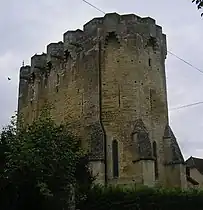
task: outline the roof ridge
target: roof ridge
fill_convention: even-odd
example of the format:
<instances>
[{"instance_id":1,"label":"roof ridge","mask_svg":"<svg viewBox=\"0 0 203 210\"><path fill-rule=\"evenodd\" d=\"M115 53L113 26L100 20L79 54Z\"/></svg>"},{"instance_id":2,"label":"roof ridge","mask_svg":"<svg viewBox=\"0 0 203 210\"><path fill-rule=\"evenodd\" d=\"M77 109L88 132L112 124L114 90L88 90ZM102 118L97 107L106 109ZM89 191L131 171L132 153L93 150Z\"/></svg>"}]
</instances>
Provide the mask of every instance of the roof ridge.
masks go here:
<instances>
[{"instance_id":1,"label":"roof ridge","mask_svg":"<svg viewBox=\"0 0 203 210\"><path fill-rule=\"evenodd\" d=\"M192 156L193 159L203 160L203 158L198 157L194 157Z\"/></svg>"}]
</instances>

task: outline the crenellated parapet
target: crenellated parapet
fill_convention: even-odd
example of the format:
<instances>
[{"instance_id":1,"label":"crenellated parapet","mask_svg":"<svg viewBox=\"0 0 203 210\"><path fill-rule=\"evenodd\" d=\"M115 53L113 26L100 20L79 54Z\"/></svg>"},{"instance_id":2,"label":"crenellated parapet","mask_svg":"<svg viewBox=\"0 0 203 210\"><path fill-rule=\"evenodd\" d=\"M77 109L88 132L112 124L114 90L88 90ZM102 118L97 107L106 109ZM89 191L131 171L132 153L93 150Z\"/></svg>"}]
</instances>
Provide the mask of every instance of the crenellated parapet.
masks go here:
<instances>
[{"instance_id":1,"label":"crenellated parapet","mask_svg":"<svg viewBox=\"0 0 203 210\"><path fill-rule=\"evenodd\" d=\"M103 16L105 17L99 18L95 18L90 21L84 25L84 34L88 37L92 37L92 41L93 40L97 37L98 37L102 40L104 40L106 36L110 33L115 32L116 35L122 39L125 39L126 37L133 36L137 36L137 34L141 35L142 37L142 41L145 42L145 46L153 47L155 51L156 49L160 50L165 58L167 53L166 44L166 36L162 33L162 29L160 26L156 25L156 21L150 17L146 17L142 18L133 14L125 15L120 15L116 13L110 13Z\"/></svg>"},{"instance_id":2,"label":"crenellated parapet","mask_svg":"<svg viewBox=\"0 0 203 210\"><path fill-rule=\"evenodd\" d=\"M162 28L156 24L155 20L149 17L142 18L134 14L122 15L115 13L110 13L102 17L93 18L83 26L83 30L78 29L76 30L69 30L63 34L63 41L56 43L50 43L47 47L47 52L40 55L34 55L31 59L31 67L26 66L21 68L20 73L20 77L26 79L28 83L32 82L33 83L36 78L40 81L48 80L48 76L53 69L57 70L63 68L70 68L82 59L79 58L86 56L91 52L97 52L99 48L99 41L100 43L101 49L105 49L107 43L112 36L116 37L119 44L128 46L140 50L145 50L152 49L157 52L165 59L167 53L166 36L162 32Z\"/></svg>"},{"instance_id":3,"label":"crenellated parapet","mask_svg":"<svg viewBox=\"0 0 203 210\"><path fill-rule=\"evenodd\" d=\"M165 59L167 53L166 36L162 32L162 28L156 24L155 20L149 17L142 18L136 15L132 14L124 15L120 15L116 13L109 13L102 17L94 18L88 22L84 25L83 30L78 29L73 31L69 30L63 34L63 42L61 41L57 43L50 43L47 47L47 54L35 55L31 58L31 68L30 73L33 73L37 75L42 75L46 70L50 71L54 65L58 65L57 62L60 63L67 62L69 57L74 60L82 53L86 53L93 48L95 48L99 40L103 40L103 44L105 45L105 40L109 37L111 33L115 33L119 41L119 42L129 37L134 38L136 46L152 47L154 51L159 50Z\"/></svg>"}]
</instances>

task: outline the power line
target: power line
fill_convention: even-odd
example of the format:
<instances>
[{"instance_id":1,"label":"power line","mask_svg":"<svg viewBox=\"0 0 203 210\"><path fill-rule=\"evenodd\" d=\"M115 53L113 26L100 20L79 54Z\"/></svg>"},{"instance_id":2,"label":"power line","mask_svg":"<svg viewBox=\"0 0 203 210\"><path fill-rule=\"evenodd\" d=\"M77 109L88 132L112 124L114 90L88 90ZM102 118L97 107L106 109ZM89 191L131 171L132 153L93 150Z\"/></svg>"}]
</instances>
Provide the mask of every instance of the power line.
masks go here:
<instances>
[{"instance_id":1,"label":"power line","mask_svg":"<svg viewBox=\"0 0 203 210\"><path fill-rule=\"evenodd\" d=\"M200 69L196 67L190 63L183 59L173 53L169 51L167 51L168 53L180 60L185 63L191 67L195 69L201 73L203 73L203 71Z\"/></svg>"},{"instance_id":2,"label":"power line","mask_svg":"<svg viewBox=\"0 0 203 210\"><path fill-rule=\"evenodd\" d=\"M175 54L168 50L167 52L181 61L193 68L201 73L203 73L203 71L200 69L196 67L192 64L185 60ZM203 104L203 100L202 102L193 103L185 105L178 107L173 108L168 111L170 111L182 109L190 107L195 106L202 104ZM81 0L84 2L100 12L104 14L107 14L104 11L94 5L89 2L85 0Z\"/></svg>"},{"instance_id":3,"label":"power line","mask_svg":"<svg viewBox=\"0 0 203 210\"><path fill-rule=\"evenodd\" d=\"M181 106L172 108L168 111L170 111L177 110L190 107L195 106L202 104L203 104L203 101L198 102L194 103L193 103Z\"/></svg>"},{"instance_id":4,"label":"power line","mask_svg":"<svg viewBox=\"0 0 203 210\"><path fill-rule=\"evenodd\" d=\"M180 57L168 50L167 52L181 61L193 68L201 73L203 73L203 70L200 69L194 66L194 65ZM90 2L86 0L81 0L84 2L100 12L104 14L106 14L104 11L92 4Z\"/></svg>"},{"instance_id":5,"label":"power line","mask_svg":"<svg viewBox=\"0 0 203 210\"><path fill-rule=\"evenodd\" d=\"M81 0L92 7L100 12L104 14L107 14L99 8L89 2L85 0Z\"/></svg>"}]
</instances>

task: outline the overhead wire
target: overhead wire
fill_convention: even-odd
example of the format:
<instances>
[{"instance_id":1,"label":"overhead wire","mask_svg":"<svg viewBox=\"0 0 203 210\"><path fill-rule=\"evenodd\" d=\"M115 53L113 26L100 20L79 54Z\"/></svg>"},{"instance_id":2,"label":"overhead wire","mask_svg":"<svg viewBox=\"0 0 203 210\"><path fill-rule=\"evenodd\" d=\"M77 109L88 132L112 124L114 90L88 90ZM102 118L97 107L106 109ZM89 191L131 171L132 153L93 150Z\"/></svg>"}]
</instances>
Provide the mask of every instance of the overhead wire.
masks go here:
<instances>
[{"instance_id":1,"label":"overhead wire","mask_svg":"<svg viewBox=\"0 0 203 210\"><path fill-rule=\"evenodd\" d=\"M181 58L175 54L170 51L167 51L168 53L180 60L186 64L193 68L201 73L203 73L203 70L200 69L196 67L192 64L182 58Z\"/></svg>"},{"instance_id":2,"label":"overhead wire","mask_svg":"<svg viewBox=\"0 0 203 210\"><path fill-rule=\"evenodd\" d=\"M203 101L201 101L199 102L193 103L185 105L184 105L177 107L171 108L170 111L181 109L190 107L195 106L202 104L203 104Z\"/></svg>"},{"instance_id":3,"label":"overhead wire","mask_svg":"<svg viewBox=\"0 0 203 210\"><path fill-rule=\"evenodd\" d=\"M192 64L189 62L178 56L172 52L168 50L167 51L168 53L173 56L177 58L178 59L191 67L201 73L203 73L203 70L200 69L196 67ZM199 101L201 102L192 103L184 105L177 107L172 108L168 111L172 111L181 109L190 107L195 106L202 104L203 104L203 101ZM99 8L88 1L86 0L81 0L84 2L95 9L104 14L106 14L106 12L105 12Z\"/></svg>"},{"instance_id":4,"label":"overhead wire","mask_svg":"<svg viewBox=\"0 0 203 210\"><path fill-rule=\"evenodd\" d=\"M88 1L84 0L81 0L84 2L95 9L104 14L107 14L99 8L94 5Z\"/></svg>"}]
</instances>

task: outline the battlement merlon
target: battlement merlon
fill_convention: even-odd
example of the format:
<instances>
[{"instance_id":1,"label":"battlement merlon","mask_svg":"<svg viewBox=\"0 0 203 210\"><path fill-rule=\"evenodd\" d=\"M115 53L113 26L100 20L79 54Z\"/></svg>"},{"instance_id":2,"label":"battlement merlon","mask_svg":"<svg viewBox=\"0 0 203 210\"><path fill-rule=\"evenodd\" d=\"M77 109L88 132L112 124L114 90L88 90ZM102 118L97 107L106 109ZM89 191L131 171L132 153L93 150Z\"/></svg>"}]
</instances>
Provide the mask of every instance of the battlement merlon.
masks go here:
<instances>
[{"instance_id":1,"label":"battlement merlon","mask_svg":"<svg viewBox=\"0 0 203 210\"><path fill-rule=\"evenodd\" d=\"M30 75L31 71L31 66L25 65L27 66L22 66L20 69L20 81L21 79L24 80L29 80Z\"/></svg>"},{"instance_id":2,"label":"battlement merlon","mask_svg":"<svg viewBox=\"0 0 203 210\"><path fill-rule=\"evenodd\" d=\"M108 32L115 32L119 26L123 25L124 26L134 25L135 26L143 24L145 25L145 28L147 28L147 25L154 25L156 28L156 21L153 19L149 17L146 17L142 18L138 16L133 14L125 15L120 15L116 13L109 13L102 17L94 18L88 22L83 26L83 29L85 33L90 35L98 28L104 28L102 29Z\"/></svg>"},{"instance_id":3,"label":"battlement merlon","mask_svg":"<svg viewBox=\"0 0 203 210\"><path fill-rule=\"evenodd\" d=\"M40 55L35 54L35 55L31 57L31 73L34 73L35 75L36 76L42 74L42 72L46 69L47 61L47 54L43 53Z\"/></svg>"},{"instance_id":4,"label":"battlement merlon","mask_svg":"<svg viewBox=\"0 0 203 210\"><path fill-rule=\"evenodd\" d=\"M36 73L36 75L43 72L46 68L48 62L57 57L63 58L64 52L69 51L72 57L76 57L77 53L82 48L86 49L86 45L89 46L90 43L88 39L92 40L92 44L94 45L93 40L101 36L103 38L111 32L115 32L119 37L125 36L131 34L140 34L143 38L147 39L151 37L156 38L159 43L162 53L166 57L167 52L166 35L162 33L162 28L156 24L155 20L149 17L140 17L134 14L120 15L116 13L109 13L102 17L95 18L90 21L83 26L83 31L79 29L72 31L67 31L63 36L63 42L52 43L47 46L47 54L43 53L40 55L34 55L31 59L31 73ZM25 73L21 73L22 76ZM88 42L87 44L84 43Z\"/></svg>"},{"instance_id":5,"label":"battlement merlon","mask_svg":"<svg viewBox=\"0 0 203 210\"><path fill-rule=\"evenodd\" d=\"M47 62L51 62L58 59L61 60L63 59L64 55L64 43L61 41L57 43L50 43L47 47Z\"/></svg>"},{"instance_id":6,"label":"battlement merlon","mask_svg":"<svg viewBox=\"0 0 203 210\"><path fill-rule=\"evenodd\" d=\"M151 37L155 38L159 41L161 45L163 44L162 48L167 46L166 45L166 36L162 33L162 29L163 28L158 25L157 25L155 20L149 17L143 17L143 18L133 14L125 15L120 15L116 13L109 13L102 17L95 18L85 24L83 28L85 35L91 37L95 37L99 35L99 36L103 34L104 35L110 32L114 32L120 36L124 36L129 34L133 34L137 33L143 36L143 38L147 39ZM168 50L166 49L163 51L165 52ZM100 32L98 35L98 31Z\"/></svg>"},{"instance_id":7,"label":"battlement merlon","mask_svg":"<svg viewBox=\"0 0 203 210\"><path fill-rule=\"evenodd\" d=\"M67 50L71 50L71 48L80 43L84 37L84 32L82 30L78 29L76 30L70 30L64 33L63 36L64 48L65 52Z\"/></svg>"}]
</instances>

